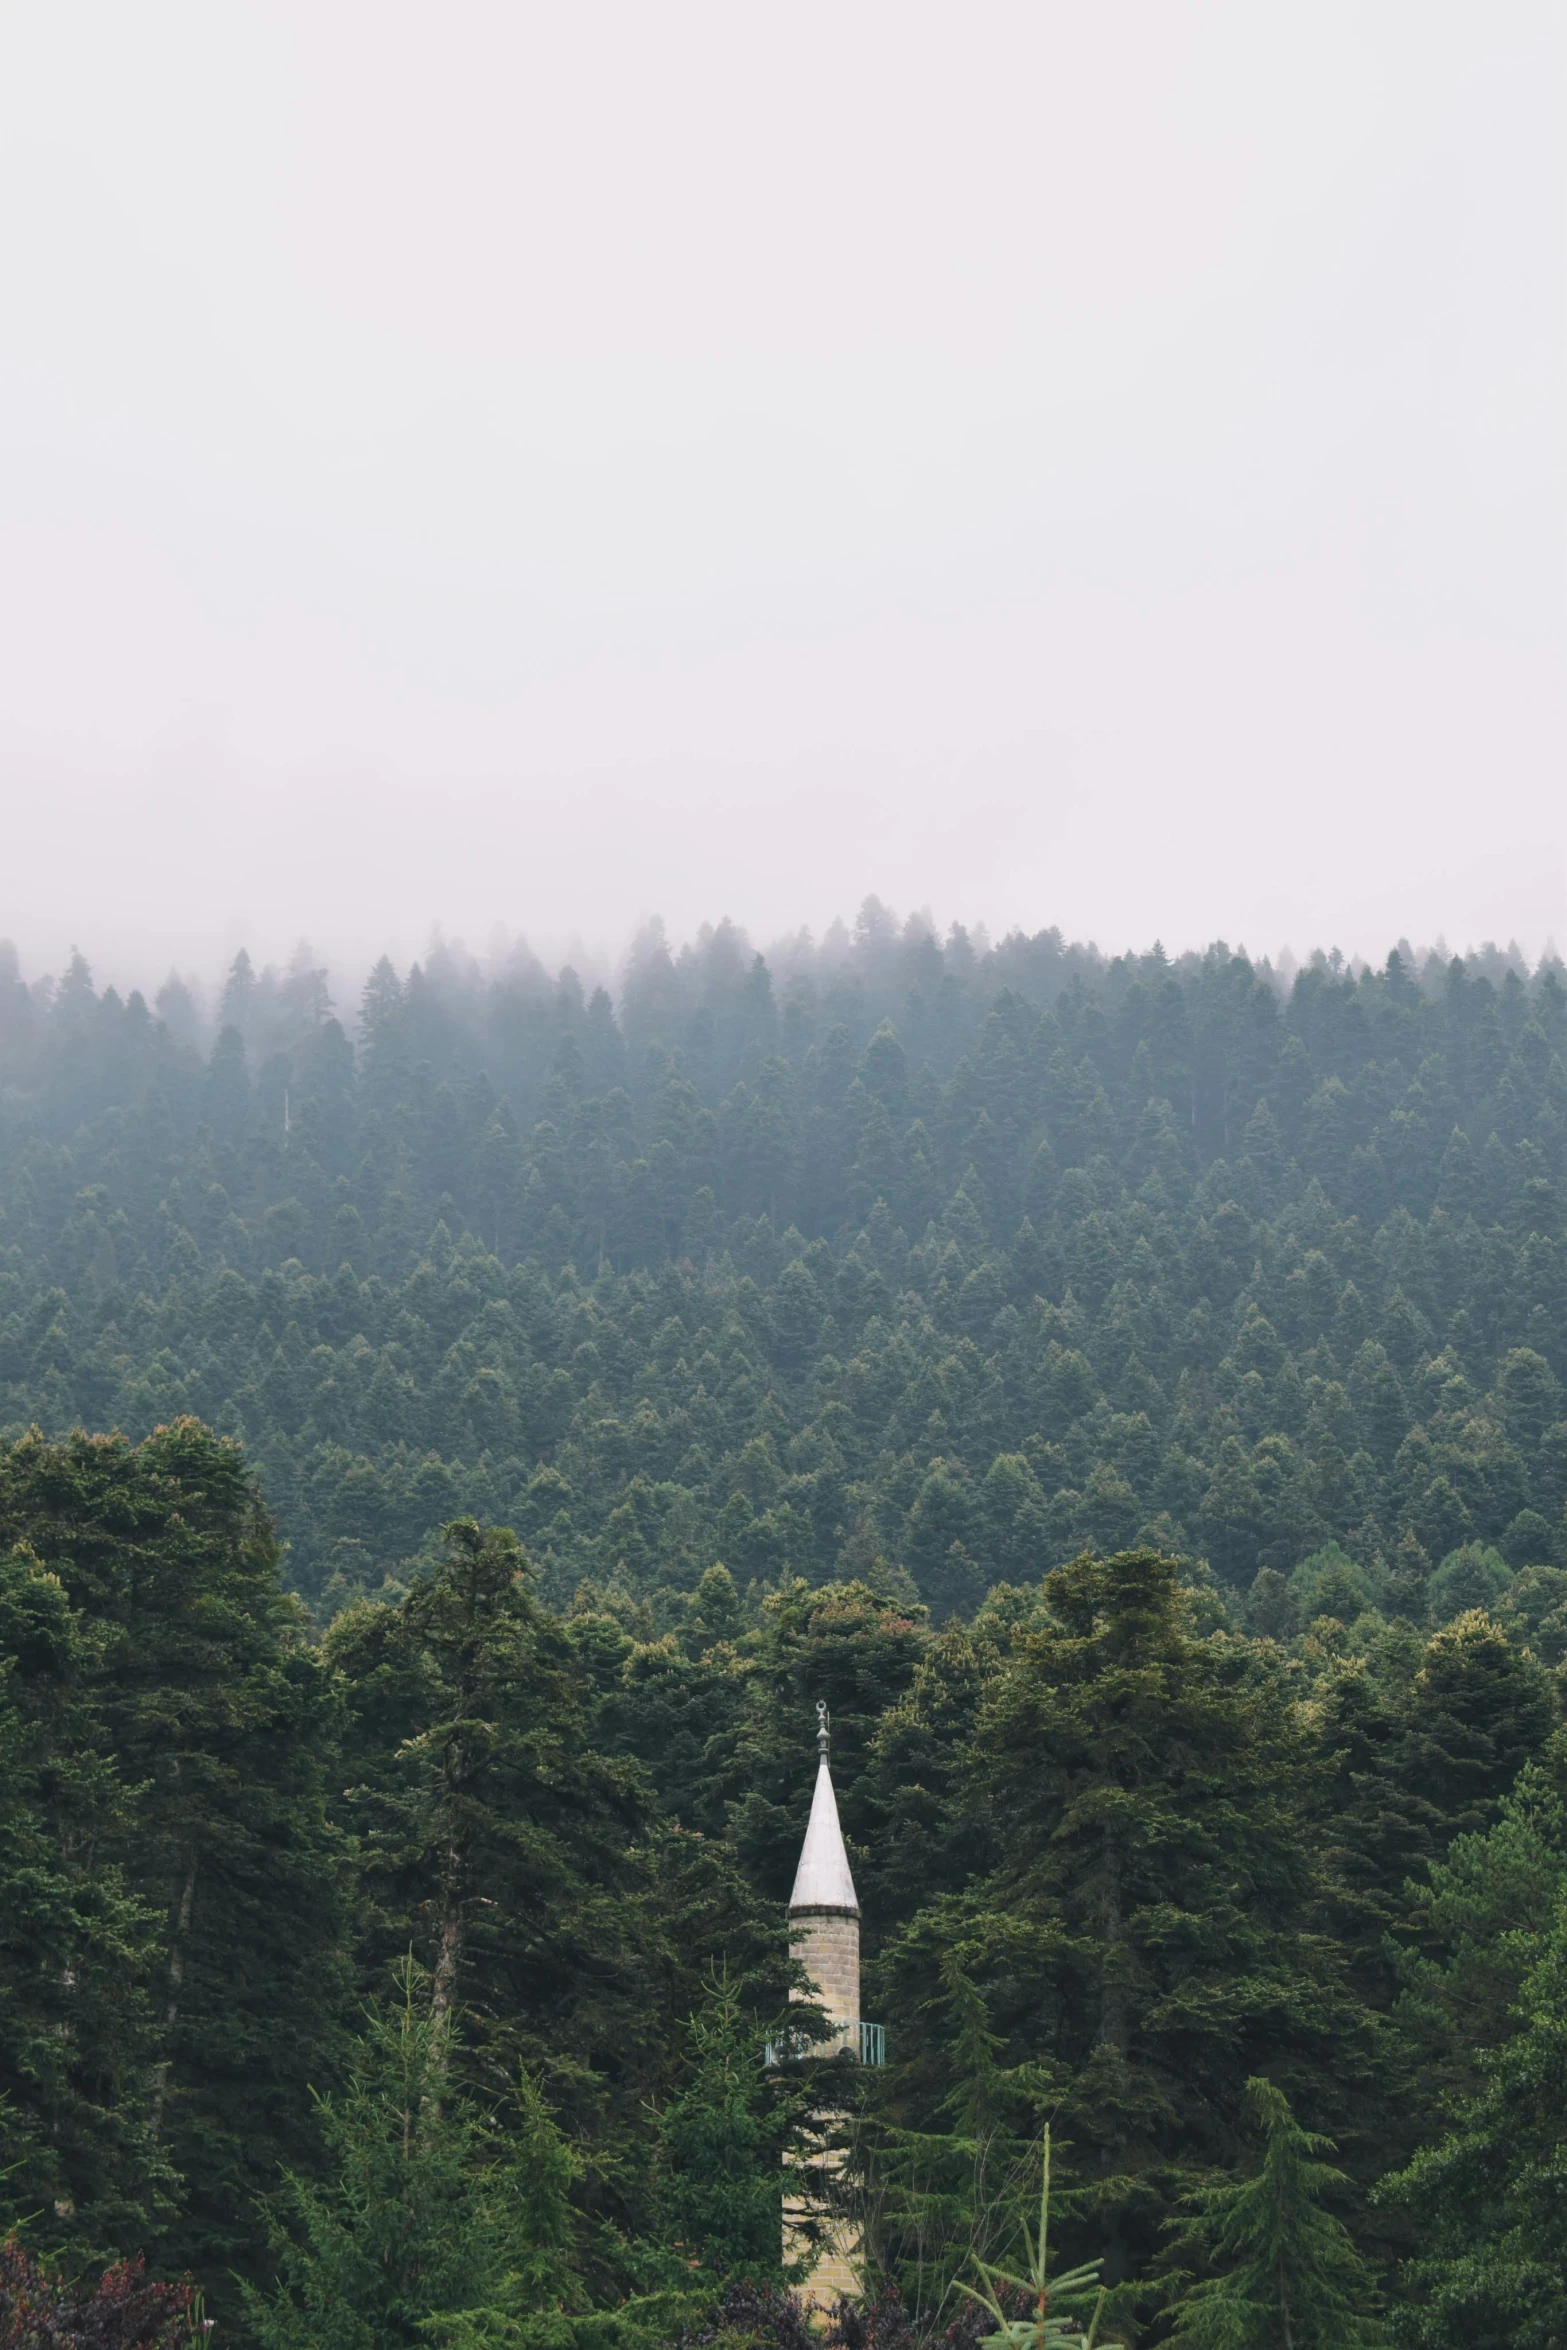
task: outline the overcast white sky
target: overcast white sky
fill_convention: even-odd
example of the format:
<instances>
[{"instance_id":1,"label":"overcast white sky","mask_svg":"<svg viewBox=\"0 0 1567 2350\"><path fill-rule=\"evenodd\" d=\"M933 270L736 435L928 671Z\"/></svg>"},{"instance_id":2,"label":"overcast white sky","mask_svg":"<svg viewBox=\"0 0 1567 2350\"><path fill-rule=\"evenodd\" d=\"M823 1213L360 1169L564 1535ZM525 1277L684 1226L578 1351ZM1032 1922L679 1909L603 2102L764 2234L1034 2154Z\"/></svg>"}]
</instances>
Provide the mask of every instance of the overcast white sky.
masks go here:
<instances>
[{"instance_id":1,"label":"overcast white sky","mask_svg":"<svg viewBox=\"0 0 1567 2350\"><path fill-rule=\"evenodd\" d=\"M0 920L35 970L78 940L104 971L143 980L233 953L417 951L434 921L481 948L493 928L614 944L655 910L678 932L727 912L762 935L852 912L861 898L1128 944L1332 945L1379 956L1396 936L1567 942L1564 680L1564 48L1561 0L1021 0L435 4L49 4L10 10L0 50Z\"/></svg>"}]
</instances>

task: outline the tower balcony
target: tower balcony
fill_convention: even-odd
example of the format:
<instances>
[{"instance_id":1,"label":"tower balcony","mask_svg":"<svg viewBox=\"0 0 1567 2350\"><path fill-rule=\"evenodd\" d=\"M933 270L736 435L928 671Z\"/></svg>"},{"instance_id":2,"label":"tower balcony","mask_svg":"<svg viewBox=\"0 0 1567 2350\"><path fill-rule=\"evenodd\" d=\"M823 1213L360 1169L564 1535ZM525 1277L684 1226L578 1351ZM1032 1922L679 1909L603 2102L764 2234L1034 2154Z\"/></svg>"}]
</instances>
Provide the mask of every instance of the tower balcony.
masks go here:
<instances>
[{"instance_id":1,"label":"tower balcony","mask_svg":"<svg viewBox=\"0 0 1567 2350\"><path fill-rule=\"evenodd\" d=\"M883 2024L857 2020L831 2022L822 2036L792 2031L764 2043L763 2062L768 2069L814 2057L829 2059L845 2052L857 2063L881 2067L886 2061L886 2029Z\"/></svg>"}]
</instances>

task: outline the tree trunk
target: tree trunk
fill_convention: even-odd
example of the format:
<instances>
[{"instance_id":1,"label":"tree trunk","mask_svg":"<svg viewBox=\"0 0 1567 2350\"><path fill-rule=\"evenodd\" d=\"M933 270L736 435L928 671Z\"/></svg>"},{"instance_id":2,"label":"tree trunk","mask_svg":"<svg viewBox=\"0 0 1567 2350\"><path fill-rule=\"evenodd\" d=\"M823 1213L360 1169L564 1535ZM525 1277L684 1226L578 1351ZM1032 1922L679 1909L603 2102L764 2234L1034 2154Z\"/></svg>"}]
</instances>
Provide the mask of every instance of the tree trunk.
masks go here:
<instances>
[{"instance_id":1,"label":"tree trunk","mask_svg":"<svg viewBox=\"0 0 1567 2350\"><path fill-rule=\"evenodd\" d=\"M432 1980L431 2013L437 2047L443 2043L447 2025L455 2002L463 1950L464 1930L464 1858L461 1841L455 1838L449 1846L443 1888L442 1911L436 1961Z\"/></svg>"},{"instance_id":2,"label":"tree trunk","mask_svg":"<svg viewBox=\"0 0 1567 2350\"><path fill-rule=\"evenodd\" d=\"M1129 2052L1129 2031L1124 1990L1119 1978L1119 1960L1124 1927L1119 1853L1113 1830L1105 1829L1103 1851L1104 1885L1102 1904L1104 1955L1101 1984L1100 2042L1124 2062Z\"/></svg>"},{"instance_id":3,"label":"tree trunk","mask_svg":"<svg viewBox=\"0 0 1567 2350\"><path fill-rule=\"evenodd\" d=\"M1277 2258L1279 2301L1283 2350L1293 2350L1293 2331L1291 2325L1288 2286L1282 2245Z\"/></svg>"},{"instance_id":4,"label":"tree trunk","mask_svg":"<svg viewBox=\"0 0 1567 2350\"><path fill-rule=\"evenodd\" d=\"M167 2054L156 2069L152 2119L154 2138L161 2134L161 2124L172 2054L173 2037L178 2021L185 1966L185 1951L191 1925L199 1862L199 1853L192 1847L171 1943L168 1973L169 1992L164 2031Z\"/></svg>"},{"instance_id":5,"label":"tree trunk","mask_svg":"<svg viewBox=\"0 0 1567 2350\"><path fill-rule=\"evenodd\" d=\"M1099 2042L1123 2065L1129 2054L1130 2033L1124 1988L1118 1971L1124 1932L1120 1854L1114 1831L1106 1827L1103 1843L1103 1889L1101 1907L1103 1946ZM1127 2273L1130 2258L1121 2223L1121 2213L1107 2209L1102 2216L1104 2254L1101 2275L1107 2285L1120 2283ZM1101 2168L1108 2172L1124 2149L1119 2134L1114 2141L1107 2140L1100 2151Z\"/></svg>"},{"instance_id":6,"label":"tree trunk","mask_svg":"<svg viewBox=\"0 0 1567 2350\"><path fill-rule=\"evenodd\" d=\"M439 2113L439 2083L446 2061L449 2024L456 2002L463 1955L467 1866L467 1837L460 1824L459 1794L465 1774L465 1754L461 1738L454 1740L445 1759L449 1827L441 1890L441 1913L431 1991L432 2055L435 2078L429 2098L433 2112ZM468 1692L460 1692L466 1704Z\"/></svg>"}]
</instances>

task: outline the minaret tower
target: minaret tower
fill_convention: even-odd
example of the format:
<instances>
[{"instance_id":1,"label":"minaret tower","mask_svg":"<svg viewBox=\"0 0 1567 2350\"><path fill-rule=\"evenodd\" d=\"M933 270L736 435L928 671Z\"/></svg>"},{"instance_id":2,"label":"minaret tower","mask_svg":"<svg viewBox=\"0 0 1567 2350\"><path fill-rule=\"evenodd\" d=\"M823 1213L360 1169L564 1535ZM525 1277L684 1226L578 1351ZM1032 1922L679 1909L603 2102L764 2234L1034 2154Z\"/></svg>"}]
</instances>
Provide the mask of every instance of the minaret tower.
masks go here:
<instances>
[{"instance_id":1,"label":"minaret tower","mask_svg":"<svg viewBox=\"0 0 1567 2350\"><path fill-rule=\"evenodd\" d=\"M830 1742L825 1702L818 1702L818 1766L811 1813L789 1903L791 1947L815 1985L823 2010L835 2027L858 2026L860 2011L860 1910L841 1831L829 1762Z\"/></svg>"},{"instance_id":2,"label":"minaret tower","mask_svg":"<svg viewBox=\"0 0 1567 2350\"><path fill-rule=\"evenodd\" d=\"M832 2029L833 2040L858 2062L882 2062L883 2032L860 2019L860 1909L841 1832L829 1761L830 1743L825 1702L818 1702L818 1765L811 1812L789 1904L790 1940ZM814 2214L804 2196L786 2198L784 2214L785 2259L811 2259L813 2265L802 2289L804 2300L824 2309L858 2293L859 2231L842 2217L828 2221L814 2248L803 2224ZM841 2153L818 2153L831 2168L841 2161Z\"/></svg>"}]
</instances>

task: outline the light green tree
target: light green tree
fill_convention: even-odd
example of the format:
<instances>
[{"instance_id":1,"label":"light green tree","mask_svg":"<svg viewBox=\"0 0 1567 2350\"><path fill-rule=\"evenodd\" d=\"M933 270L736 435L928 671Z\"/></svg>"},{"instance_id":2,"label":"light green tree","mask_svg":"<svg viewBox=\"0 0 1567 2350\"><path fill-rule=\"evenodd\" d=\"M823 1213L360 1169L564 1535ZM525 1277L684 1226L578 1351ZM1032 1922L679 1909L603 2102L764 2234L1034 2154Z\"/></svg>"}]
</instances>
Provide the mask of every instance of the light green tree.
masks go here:
<instances>
[{"instance_id":1,"label":"light green tree","mask_svg":"<svg viewBox=\"0 0 1567 2350\"><path fill-rule=\"evenodd\" d=\"M398 1967L399 2000L368 2017L342 2092L317 2099L326 2161L320 2180L289 2173L274 2206L273 2244L280 2280L271 2294L247 2290L248 2315L262 2350L397 2350L489 2340L539 2344L569 2337L561 2306L572 2299L569 2194L575 2163L537 2088L523 2075L506 2130L460 2095L452 2073L454 2021L430 2013L427 1980L411 1959Z\"/></svg>"},{"instance_id":2,"label":"light green tree","mask_svg":"<svg viewBox=\"0 0 1567 2350\"><path fill-rule=\"evenodd\" d=\"M1254 2177L1197 2190L1192 2214L1173 2223L1179 2259L1195 2258L1214 2272L1189 2283L1190 2271L1178 2272L1181 2296L1175 2308L1174 2339L1185 2350L1371 2350L1388 2338L1374 2314L1377 2297L1374 2278L1343 2223L1326 2206L1325 2197L1348 2182L1323 2156L1333 2151L1331 2141L1300 2128L1282 2091L1264 2078L1248 2082L1248 2099L1264 2133L1263 2160Z\"/></svg>"},{"instance_id":3,"label":"light green tree","mask_svg":"<svg viewBox=\"0 0 1567 2350\"><path fill-rule=\"evenodd\" d=\"M1051 2141L1048 2125L1044 2132L1040 2202L1036 2228L1031 2230L1026 2219L1021 2222L1027 2266L1021 2275L977 2259L974 2264L982 2280L978 2287L959 2283L961 2288L994 2318L996 2331L982 2338L981 2350L1066 2350L1093 2350L1107 2293L1098 2282L1099 2258L1050 2277L1048 2265ZM1091 2293L1096 2299L1086 2334L1080 2324L1081 2307ZM1022 2315L1007 2313L1008 2297L1029 2304Z\"/></svg>"}]
</instances>

